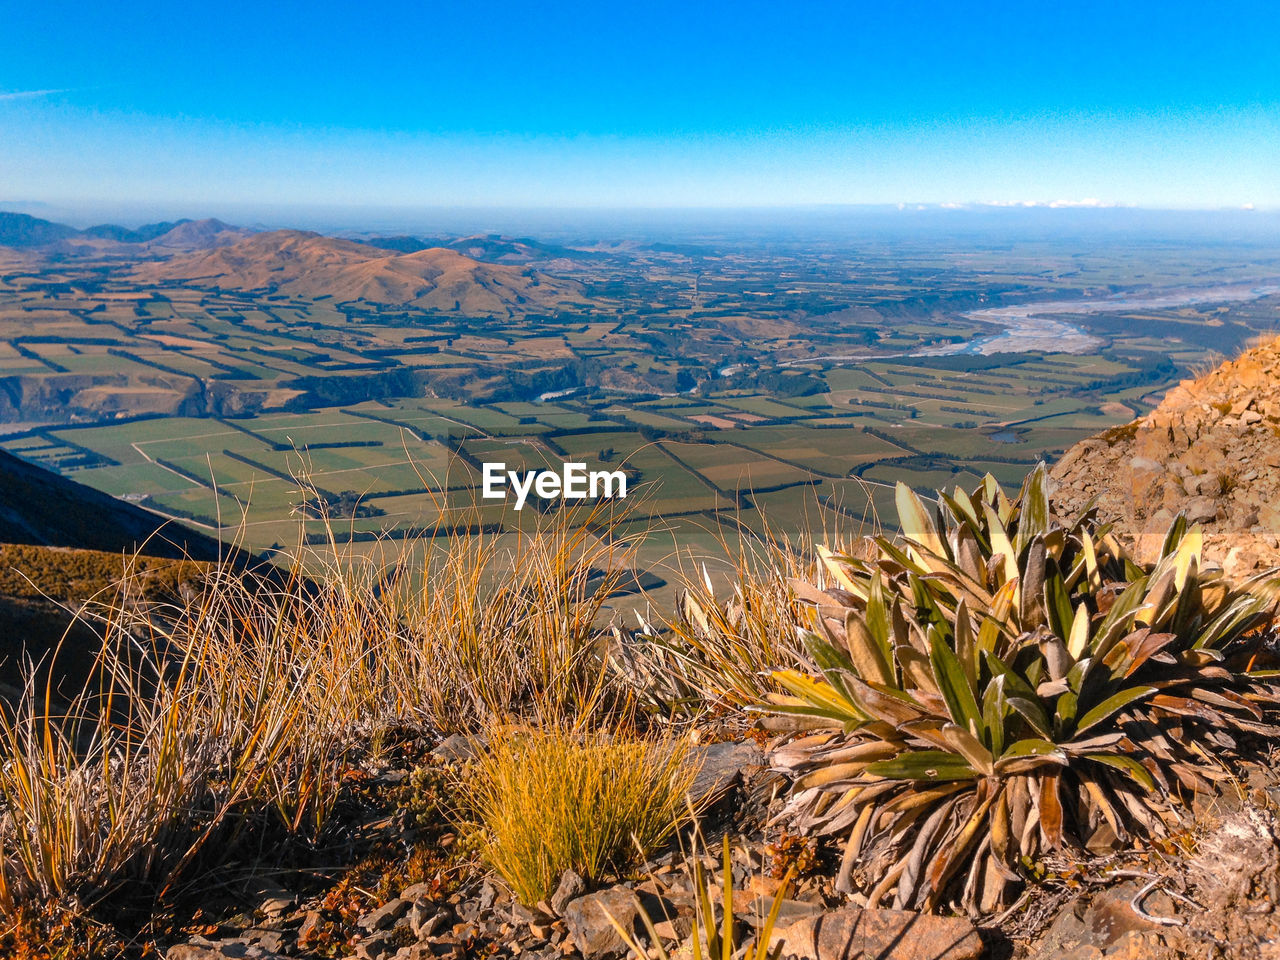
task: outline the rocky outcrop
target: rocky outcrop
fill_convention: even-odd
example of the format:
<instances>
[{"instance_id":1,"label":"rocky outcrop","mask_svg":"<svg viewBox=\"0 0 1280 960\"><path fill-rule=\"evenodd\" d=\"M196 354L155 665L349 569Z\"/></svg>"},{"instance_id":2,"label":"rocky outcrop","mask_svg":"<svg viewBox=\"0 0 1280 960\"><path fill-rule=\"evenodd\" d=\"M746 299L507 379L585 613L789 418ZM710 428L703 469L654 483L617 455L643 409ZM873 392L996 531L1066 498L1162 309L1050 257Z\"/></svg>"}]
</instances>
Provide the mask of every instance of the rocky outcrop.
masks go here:
<instances>
[{"instance_id":1,"label":"rocky outcrop","mask_svg":"<svg viewBox=\"0 0 1280 960\"><path fill-rule=\"evenodd\" d=\"M1180 513L1203 526L1206 556L1222 565L1229 575L1239 576L1280 564L1280 341L1279 337L1255 347L1198 379L1181 381L1151 414L1086 440L1071 448L1051 471L1055 500L1062 514L1083 508L1094 497L1103 515L1117 518L1116 532L1144 561L1154 557L1172 520Z\"/></svg>"}]
</instances>

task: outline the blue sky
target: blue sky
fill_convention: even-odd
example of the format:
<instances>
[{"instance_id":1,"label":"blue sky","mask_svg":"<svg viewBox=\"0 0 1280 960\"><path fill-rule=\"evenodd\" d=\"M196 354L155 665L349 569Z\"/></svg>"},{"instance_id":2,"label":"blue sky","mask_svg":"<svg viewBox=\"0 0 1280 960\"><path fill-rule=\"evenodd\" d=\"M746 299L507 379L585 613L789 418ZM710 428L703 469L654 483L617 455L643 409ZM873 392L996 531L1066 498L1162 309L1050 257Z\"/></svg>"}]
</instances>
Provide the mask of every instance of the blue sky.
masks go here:
<instances>
[{"instance_id":1,"label":"blue sky","mask_svg":"<svg viewBox=\"0 0 1280 960\"><path fill-rule=\"evenodd\" d=\"M1100 202L1160 207L1280 207L1280 62L1273 45L1280 14L1273 3L756 3L669 2L307 3L7 3L0 38L0 199L183 206L204 204L594 207L745 206L832 203Z\"/></svg>"}]
</instances>

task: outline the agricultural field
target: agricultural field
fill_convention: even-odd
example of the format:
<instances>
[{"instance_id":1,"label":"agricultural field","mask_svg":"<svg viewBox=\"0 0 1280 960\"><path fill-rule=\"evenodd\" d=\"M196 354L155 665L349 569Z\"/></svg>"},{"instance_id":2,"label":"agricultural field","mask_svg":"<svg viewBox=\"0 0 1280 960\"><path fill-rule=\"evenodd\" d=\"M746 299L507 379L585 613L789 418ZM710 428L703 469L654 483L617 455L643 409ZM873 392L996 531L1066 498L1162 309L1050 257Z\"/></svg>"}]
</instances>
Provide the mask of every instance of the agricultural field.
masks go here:
<instances>
[{"instance_id":1,"label":"agricultural field","mask_svg":"<svg viewBox=\"0 0 1280 960\"><path fill-rule=\"evenodd\" d=\"M1088 253L1047 244L983 251L944 247L733 249L711 241L672 253L637 246L555 265L582 283L590 304L556 313L469 318L369 303L300 299L271 292L201 289L174 282L139 286L108 266L64 262L0 279L0 414L6 450L169 517L267 553L306 541L365 545L380 536L426 537L462 527L512 534L561 504L534 497L523 512L480 496L482 464L501 461L510 470L555 469L567 461L626 474L630 522L618 529L646 532L641 558L656 582L674 555L721 550L743 535L795 538L820 530L893 523L892 491L899 480L921 489L972 483L988 471L1007 484L1084 437L1144 413L1183 375L1277 327L1280 295L1256 286L1280 271L1271 251L1117 249ZM1192 290L1185 303L1150 307L1143 298L1151 290ZM1027 303L1044 305L1022 321L993 311ZM1078 300L1106 297L1107 310L1083 313ZM1056 324L1047 338L1035 324Z\"/></svg>"}]
</instances>

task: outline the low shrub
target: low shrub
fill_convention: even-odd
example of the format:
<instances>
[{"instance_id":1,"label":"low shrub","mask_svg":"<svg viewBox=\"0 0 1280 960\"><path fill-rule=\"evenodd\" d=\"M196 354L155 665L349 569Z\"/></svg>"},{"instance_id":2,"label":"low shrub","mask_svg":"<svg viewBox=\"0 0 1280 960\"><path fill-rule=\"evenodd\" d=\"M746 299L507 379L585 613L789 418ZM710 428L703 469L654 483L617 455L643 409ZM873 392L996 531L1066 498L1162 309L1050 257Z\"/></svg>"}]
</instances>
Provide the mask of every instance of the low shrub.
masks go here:
<instances>
[{"instance_id":1,"label":"low shrub","mask_svg":"<svg viewBox=\"0 0 1280 960\"><path fill-rule=\"evenodd\" d=\"M474 812L484 831L483 859L504 879L521 901L530 906L550 895L564 871L572 869L589 882L622 870L659 846L681 822L688 809L687 795L698 772L685 742L673 739L658 741L554 729L498 732L472 766L469 788Z\"/></svg>"}]
</instances>

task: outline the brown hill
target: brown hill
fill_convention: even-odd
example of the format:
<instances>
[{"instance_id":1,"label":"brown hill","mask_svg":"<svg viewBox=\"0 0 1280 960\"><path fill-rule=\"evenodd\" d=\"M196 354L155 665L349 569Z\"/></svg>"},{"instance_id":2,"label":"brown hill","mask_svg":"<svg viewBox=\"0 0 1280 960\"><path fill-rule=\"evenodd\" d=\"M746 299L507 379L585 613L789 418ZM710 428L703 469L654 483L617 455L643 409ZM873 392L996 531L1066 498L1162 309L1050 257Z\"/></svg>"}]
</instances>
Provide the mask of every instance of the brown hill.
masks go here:
<instances>
[{"instance_id":1,"label":"brown hill","mask_svg":"<svg viewBox=\"0 0 1280 960\"><path fill-rule=\"evenodd\" d=\"M171 229L154 238L148 243L148 247L157 252L206 250L231 245L253 235L252 231L227 224L213 217L199 220L180 222Z\"/></svg>"},{"instance_id":2,"label":"brown hill","mask_svg":"<svg viewBox=\"0 0 1280 960\"><path fill-rule=\"evenodd\" d=\"M305 299L330 298L340 303L361 300L388 305L409 305L431 310L479 316L506 316L551 310L585 298L580 284L512 266L482 263L448 249L432 248L405 254L307 232L282 230L256 234L227 247L138 266L133 277L144 282L185 281L194 285L243 290L270 290Z\"/></svg>"},{"instance_id":3,"label":"brown hill","mask_svg":"<svg viewBox=\"0 0 1280 960\"><path fill-rule=\"evenodd\" d=\"M1155 411L1126 425L1114 428L1072 446L1052 470L1059 509L1079 509L1095 496L1103 514L1120 518L1116 532L1135 545L1142 560L1153 558L1173 517L1180 513L1203 526L1207 555L1235 576L1280 564L1280 337L1253 348L1196 380L1185 380L1170 391Z\"/></svg>"}]
</instances>

